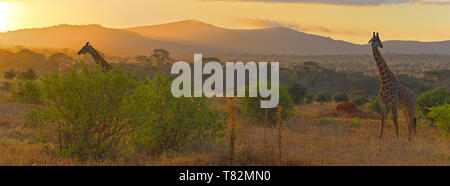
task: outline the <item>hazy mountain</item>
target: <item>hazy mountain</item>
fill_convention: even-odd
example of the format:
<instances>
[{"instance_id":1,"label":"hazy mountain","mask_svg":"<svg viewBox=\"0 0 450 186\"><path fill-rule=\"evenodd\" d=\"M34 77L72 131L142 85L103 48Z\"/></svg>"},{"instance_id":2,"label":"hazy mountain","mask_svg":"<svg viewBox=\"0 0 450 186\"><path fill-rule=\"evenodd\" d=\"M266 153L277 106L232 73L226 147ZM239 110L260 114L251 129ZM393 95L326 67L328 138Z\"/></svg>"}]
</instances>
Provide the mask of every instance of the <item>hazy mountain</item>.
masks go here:
<instances>
[{"instance_id":1,"label":"hazy mountain","mask_svg":"<svg viewBox=\"0 0 450 186\"><path fill-rule=\"evenodd\" d=\"M73 26L75 25L58 25L50 27L34 29L27 29L3 33L0 34L0 45L25 46L55 48L63 48L80 49L88 41L92 43L94 47L101 51L107 52L130 53L149 53L156 48L167 48L174 52L193 52L199 49L197 48L180 43L175 43L164 41L160 41L144 37L136 33L120 29L115 29L107 28L97 25Z\"/></svg>"},{"instance_id":2,"label":"hazy mountain","mask_svg":"<svg viewBox=\"0 0 450 186\"><path fill-rule=\"evenodd\" d=\"M86 41L90 41L98 50L107 52L138 53L149 53L156 48L163 48L175 53L191 54L195 52L202 52L211 55L244 54L296 54L300 55L307 54L364 54L371 53L370 47L366 45L360 45L316 35L299 32L288 28L279 27L249 30L221 28L195 20L189 20L172 23L123 29L117 29L105 28L98 25L75 26L71 25L61 25L45 28L20 30L0 34L0 45L17 45L39 47L64 48L72 48L77 49L82 47ZM386 41L382 52L387 53L418 54L450 54L450 41L432 42L402 41Z\"/></svg>"},{"instance_id":3,"label":"hazy mountain","mask_svg":"<svg viewBox=\"0 0 450 186\"><path fill-rule=\"evenodd\" d=\"M242 54L250 53L251 54L329 54L360 53L364 51L361 46L347 42L334 40L330 38L303 33L287 28L279 27L260 29L248 30L220 28L194 20L177 22L159 25L130 28L126 30L135 32L149 38L175 42L181 42L187 44L220 49L227 53Z\"/></svg>"}]
</instances>

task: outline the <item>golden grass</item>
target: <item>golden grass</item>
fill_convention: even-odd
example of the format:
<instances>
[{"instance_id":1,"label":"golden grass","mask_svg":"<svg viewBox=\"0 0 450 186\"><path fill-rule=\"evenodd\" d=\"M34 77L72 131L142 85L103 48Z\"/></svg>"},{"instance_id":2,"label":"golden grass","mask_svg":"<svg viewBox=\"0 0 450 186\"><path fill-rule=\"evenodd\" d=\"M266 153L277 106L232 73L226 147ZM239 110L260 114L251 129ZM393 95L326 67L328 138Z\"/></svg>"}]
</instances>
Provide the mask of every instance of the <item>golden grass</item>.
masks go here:
<instances>
[{"instance_id":1,"label":"golden grass","mask_svg":"<svg viewBox=\"0 0 450 186\"><path fill-rule=\"evenodd\" d=\"M405 121L401 117L400 124L400 141L395 138L392 121L388 121L383 139L380 144L378 137L379 123L378 119L373 119L374 114L366 109L361 109L366 113L357 119L344 115L330 116L326 114L334 108L335 104L323 104L303 105L296 108L296 113L293 119L281 128L282 143L281 145L283 154L281 165L446 165L450 165L450 139L438 135L435 129L422 124L418 125L417 135L413 137L413 143L407 142L407 133ZM218 144L199 150L188 149L183 151L168 153L155 157L140 155L127 160L123 159L98 161L88 161L83 163L77 160L60 155L57 150L56 145L46 141L42 136L52 136L52 129L45 126L31 126L22 121L22 115L31 107L26 105L1 103L0 108L0 165L86 165L90 166L103 165L111 166L118 165L229 165L229 144ZM279 153L277 136L280 136L276 127L260 126L239 117L239 126L233 135L236 135L233 165L278 165ZM225 136L227 140L229 136Z\"/></svg>"}]
</instances>

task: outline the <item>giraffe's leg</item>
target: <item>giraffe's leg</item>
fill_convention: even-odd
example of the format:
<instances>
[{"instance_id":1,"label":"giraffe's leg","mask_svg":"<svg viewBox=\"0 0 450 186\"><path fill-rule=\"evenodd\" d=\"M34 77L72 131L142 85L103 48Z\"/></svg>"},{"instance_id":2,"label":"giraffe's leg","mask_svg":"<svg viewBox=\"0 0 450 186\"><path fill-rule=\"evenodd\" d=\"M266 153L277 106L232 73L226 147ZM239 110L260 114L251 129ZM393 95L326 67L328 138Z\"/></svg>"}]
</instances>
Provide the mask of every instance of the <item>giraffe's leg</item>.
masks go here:
<instances>
[{"instance_id":1,"label":"giraffe's leg","mask_svg":"<svg viewBox=\"0 0 450 186\"><path fill-rule=\"evenodd\" d=\"M387 113L386 110L386 104L382 101L380 99L380 116L381 114L380 123L380 132L379 136L380 140L382 139L383 131L385 123L386 113Z\"/></svg>"},{"instance_id":2,"label":"giraffe's leg","mask_svg":"<svg viewBox=\"0 0 450 186\"><path fill-rule=\"evenodd\" d=\"M412 139L412 134L413 126L412 121L413 121L411 117L409 116L411 116L409 110L407 108L403 108L405 109L402 109L402 113L403 113L405 118L407 122L408 132L408 140L411 141Z\"/></svg>"},{"instance_id":3,"label":"giraffe's leg","mask_svg":"<svg viewBox=\"0 0 450 186\"><path fill-rule=\"evenodd\" d=\"M398 122L398 110L397 106L392 106L391 110L392 108L392 111L393 119L396 132L396 136L398 140L399 139L399 135Z\"/></svg>"}]
</instances>

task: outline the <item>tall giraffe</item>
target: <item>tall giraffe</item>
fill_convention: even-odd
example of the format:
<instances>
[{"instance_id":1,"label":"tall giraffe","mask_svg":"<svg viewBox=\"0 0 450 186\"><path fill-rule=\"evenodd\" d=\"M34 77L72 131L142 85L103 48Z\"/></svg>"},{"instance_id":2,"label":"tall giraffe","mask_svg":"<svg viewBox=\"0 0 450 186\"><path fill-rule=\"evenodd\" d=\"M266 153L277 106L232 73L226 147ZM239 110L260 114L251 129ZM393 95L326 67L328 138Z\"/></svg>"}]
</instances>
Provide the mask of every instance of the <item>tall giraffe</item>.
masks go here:
<instances>
[{"instance_id":1,"label":"tall giraffe","mask_svg":"<svg viewBox=\"0 0 450 186\"><path fill-rule=\"evenodd\" d=\"M106 60L91 46L89 42L87 42L85 46L77 53L78 55L86 53L90 53L93 58L97 64L99 64L105 69L103 70L107 72L113 69L113 66L106 62Z\"/></svg>"},{"instance_id":2,"label":"tall giraffe","mask_svg":"<svg viewBox=\"0 0 450 186\"><path fill-rule=\"evenodd\" d=\"M386 115L387 105L391 110L392 114L396 132L397 139L399 138L398 125L398 110L402 111L407 121L408 127L408 140L411 141L412 139L412 132L416 133L416 121L415 114L417 102L415 93L410 89L401 84L397 79L395 75L391 72L381 54L378 48L383 48L383 46L378 33L373 32L373 37L368 41L371 45L373 53L374 58L379 71L380 81L380 90L378 95L380 99L380 114L381 112L380 131L379 137L381 140L382 137Z\"/></svg>"}]
</instances>

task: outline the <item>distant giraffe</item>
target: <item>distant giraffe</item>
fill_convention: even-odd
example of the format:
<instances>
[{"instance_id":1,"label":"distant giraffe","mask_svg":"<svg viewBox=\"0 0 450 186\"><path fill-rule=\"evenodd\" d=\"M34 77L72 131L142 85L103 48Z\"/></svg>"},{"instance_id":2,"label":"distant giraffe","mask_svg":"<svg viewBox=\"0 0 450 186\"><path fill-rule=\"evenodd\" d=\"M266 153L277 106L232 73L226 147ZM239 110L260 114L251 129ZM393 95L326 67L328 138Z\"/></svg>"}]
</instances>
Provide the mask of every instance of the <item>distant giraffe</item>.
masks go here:
<instances>
[{"instance_id":1,"label":"distant giraffe","mask_svg":"<svg viewBox=\"0 0 450 186\"><path fill-rule=\"evenodd\" d=\"M90 53L93 58L97 64L103 65L102 66L106 72L111 71L109 70L113 69L113 66L106 62L106 60L91 46L89 42L87 42L85 46L77 53L78 55L86 53Z\"/></svg>"},{"instance_id":2,"label":"distant giraffe","mask_svg":"<svg viewBox=\"0 0 450 186\"><path fill-rule=\"evenodd\" d=\"M405 117L407 121L408 127L408 140L411 141L412 139L412 131L416 132L416 121L415 114L417 102L415 93L410 89L404 86L396 79L395 75L391 72L381 54L378 47L383 48L382 42L379 37L379 34L374 32L373 36L369 42L371 45L375 61L379 71L380 81L380 91L379 91L381 119L380 124L380 132L379 136L381 140L382 137L386 115L386 106L388 106L391 110L395 127L397 139L399 138L398 123L398 110L401 110Z\"/></svg>"}]
</instances>

